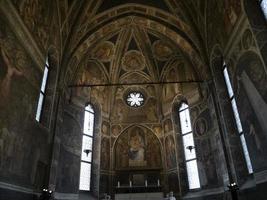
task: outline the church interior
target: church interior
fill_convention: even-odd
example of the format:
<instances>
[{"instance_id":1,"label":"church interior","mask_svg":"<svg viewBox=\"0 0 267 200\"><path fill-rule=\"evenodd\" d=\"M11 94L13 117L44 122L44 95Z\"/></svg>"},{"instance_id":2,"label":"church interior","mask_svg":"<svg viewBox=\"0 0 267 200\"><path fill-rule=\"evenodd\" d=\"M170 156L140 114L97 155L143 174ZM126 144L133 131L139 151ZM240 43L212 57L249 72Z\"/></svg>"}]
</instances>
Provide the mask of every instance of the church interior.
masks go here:
<instances>
[{"instance_id":1,"label":"church interior","mask_svg":"<svg viewBox=\"0 0 267 200\"><path fill-rule=\"evenodd\" d=\"M175 199L182 200L267 200L267 10L267 0L85 0L0 0L0 200L35 200L39 199L76 200L112 199L117 200Z\"/></svg>"}]
</instances>

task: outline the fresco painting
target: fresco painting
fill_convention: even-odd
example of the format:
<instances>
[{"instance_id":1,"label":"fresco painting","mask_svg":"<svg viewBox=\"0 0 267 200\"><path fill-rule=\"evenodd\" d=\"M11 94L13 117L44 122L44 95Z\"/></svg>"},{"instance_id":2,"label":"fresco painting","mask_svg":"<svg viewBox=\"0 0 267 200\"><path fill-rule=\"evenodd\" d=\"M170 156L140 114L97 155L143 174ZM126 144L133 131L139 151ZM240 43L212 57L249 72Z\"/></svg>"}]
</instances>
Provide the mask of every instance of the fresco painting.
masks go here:
<instances>
[{"instance_id":1,"label":"fresco painting","mask_svg":"<svg viewBox=\"0 0 267 200\"><path fill-rule=\"evenodd\" d=\"M11 183L15 183L19 176L21 183L28 184L34 184L37 171L37 166L39 161L45 162L41 156L46 148L46 142L40 143L41 140L46 141L44 130L39 130L34 126L35 118L35 112L38 96L41 77L41 72L33 63L30 57L25 53L8 27L0 29L0 112L0 175L3 177L9 177ZM0 26L3 27L2 21L0 19Z\"/></svg>"},{"instance_id":2,"label":"fresco painting","mask_svg":"<svg viewBox=\"0 0 267 200\"><path fill-rule=\"evenodd\" d=\"M158 60L165 61L167 60L172 56L173 52L173 51L169 45L164 42L160 40L158 40L153 43L152 48L153 52Z\"/></svg>"},{"instance_id":3,"label":"fresco painting","mask_svg":"<svg viewBox=\"0 0 267 200\"><path fill-rule=\"evenodd\" d=\"M132 131L129 135L129 165L130 167L135 166L146 166L147 162L146 163L145 152L145 145L146 143L144 138L144 134L141 128L136 128L132 130Z\"/></svg>"},{"instance_id":4,"label":"fresco painting","mask_svg":"<svg viewBox=\"0 0 267 200\"><path fill-rule=\"evenodd\" d=\"M101 169L108 170L110 166L110 142L109 138L102 138L101 145Z\"/></svg>"},{"instance_id":5,"label":"fresco painting","mask_svg":"<svg viewBox=\"0 0 267 200\"><path fill-rule=\"evenodd\" d=\"M110 126L108 122L104 121L102 123L101 131L103 135L107 135L108 137L110 134L110 129L109 131L110 127Z\"/></svg>"},{"instance_id":6,"label":"fresco painting","mask_svg":"<svg viewBox=\"0 0 267 200\"><path fill-rule=\"evenodd\" d=\"M145 66L145 59L141 52L135 50L131 50L127 52L126 52L122 60L123 68L126 71L134 71L143 70Z\"/></svg>"},{"instance_id":7,"label":"fresco painting","mask_svg":"<svg viewBox=\"0 0 267 200\"><path fill-rule=\"evenodd\" d=\"M168 133L173 130L172 123L171 119L168 119L164 121L164 130L165 134Z\"/></svg>"},{"instance_id":8,"label":"fresco painting","mask_svg":"<svg viewBox=\"0 0 267 200\"><path fill-rule=\"evenodd\" d=\"M1 95L0 104L0 108L9 102L10 90L12 82L13 77L19 77L23 75L23 72L15 67L13 67L7 54L5 50L1 48L0 51L1 51L2 61L4 62L1 62L1 69L5 69L3 68L6 67L6 72L3 78L0 83L0 97Z\"/></svg>"},{"instance_id":9,"label":"fresco painting","mask_svg":"<svg viewBox=\"0 0 267 200\"><path fill-rule=\"evenodd\" d=\"M163 96L163 101L170 102L168 101L172 101L175 96L181 92L181 84L177 84L179 83L175 84L168 84L164 85ZM181 71L177 69L177 66L175 66L171 68L166 75L165 80L166 78L166 82L173 82L180 81L180 78L177 76L182 73Z\"/></svg>"},{"instance_id":10,"label":"fresco painting","mask_svg":"<svg viewBox=\"0 0 267 200\"><path fill-rule=\"evenodd\" d=\"M76 81L77 86L78 85L87 84L97 85L98 84L102 84L106 83L106 80L104 72L100 69L103 69L99 64L93 61L87 61L89 62L83 63L83 66L79 71L76 77L78 77ZM90 99L92 98L97 99L98 102L101 106L103 111L107 113L108 107L108 103L109 102L105 101L105 98L108 93L108 88L101 86L96 86L91 88L89 87L76 88L74 96Z\"/></svg>"},{"instance_id":11,"label":"fresco painting","mask_svg":"<svg viewBox=\"0 0 267 200\"><path fill-rule=\"evenodd\" d=\"M149 166L151 168L158 168L162 165L161 158L163 156L159 156L163 154L161 154L161 150L159 142L156 138L154 134L146 134L147 146L147 153L146 151L147 157L147 166Z\"/></svg>"},{"instance_id":12,"label":"fresco painting","mask_svg":"<svg viewBox=\"0 0 267 200\"><path fill-rule=\"evenodd\" d=\"M227 33L229 34L233 28L233 27L237 21L241 13L241 2L238 0L228 0L224 1L225 10L224 11L224 22L226 30Z\"/></svg>"},{"instance_id":13,"label":"fresco painting","mask_svg":"<svg viewBox=\"0 0 267 200\"><path fill-rule=\"evenodd\" d=\"M237 104L239 109L241 121L248 146L253 164L254 170L263 169L267 169L267 162L261 162L260 160L267 160L267 149L265 144L267 143L267 128L266 124L267 112L267 94L266 90L267 80L267 75L263 65L260 59L257 55L253 54L248 54L242 58L238 64L237 72L235 76L235 88L237 96ZM257 159L252 155L256 155ZM246 59L250 59L249 61Z\"/></svg>"},{"instance_id":14,"label":"fresco painting","mask_svg":"<svg viewBox=\"0 0 267 200\"><path fill-rule=\"evenodd\" d=\"M170 169L176 167L176 155L175 144L174 139L172 135L168 135L170 136L167 136L165 140L166 156L166 160L167 168Z\"/></svg>"},{"instance_id":15,"label":"fresco painting","mask_svg":"<svg viewBox=\"0 0 267 200\"><path fill-rule=\"evenodd\" d=\"M193 132L196 137L200 137L204 136L204 137L208 135L206 134L209 134L211 129L213 125L211 116L209 110L210 109L206 109L202 111L201 112L196 118L194 122L193 128Z\"/></svg>"},{"instance_id":16,"label":"fresco painting","mask_svg":"<svg viewBox=\"0 0 267 200\"><path fill-rule=\"evenodd\" d=\"M102 43L97 47L96 48L93 53L93 57L102 61L103 62L107 62L111 61L114 55L114 44L112 42L106 41Z\"/></svg>"},{"instance_id":17,"label":"fresco painting","mask_svg":"<svg viewBox=\"0 0 267 200\"><path fill-rule=\"evenodd\" d=\"M197 152L201 152L199 156L197 162L198 162L198 166L200 181L202 187L204 187L204 188L209 186L216 187L216 185L218 181L217 175L215 162L214 157L212 153L212 149L210 139L201 139L203 140L198 140L196 143L197 146L198 144Z\"/></svg>"},{"instance_id":18,"label":"fresco painting","mask_svg":"<svg viewBox=\"0 0 267 200\"><path fill-rule=\"evenodd\" d=\"M111 129L112 135L114 136L118 136L120 134L121 130L121 126L119 125L113 125Z\"/></svg>"},{"instance_id":19,"label":"fresco painting","mask_svg":"<svg viewBox=\"0 0 267 200\"><path fill-rule=\"evenodd\" d=\"M131 107L125 102L125 98L127 94L128 94L130 90L124 89L124 90L120 88L121 89L117 90L117 94L115 100L114 105L112 105L113 111L111 114L111 118L114 122L119 123L133 123L145 121L156 122L158 122L159 118L157 111L157 105L158 101L154 97L145 98L144 105L138 108L138 109ZM143 91L143 89L141 88L135 88L135 90L139 91ZM146 97L146 93L143 93L145 96ZM154 95L153 93L151 96Z\"/></svg>"},{"instance_id":20,"label":"fresco painting","mask_svg":"<svg viewBox=\"0 0 267 200\"><path fill-rule=\"evenodd\" d=\"M116 168L120 169L121 168L156 168L161 166L161 158L157 155L161 154L160 145L158 140L156 136L151 132L146 129L139 127L133 127L128 129L120 135L116 143L115 148Z\"/></svg>"}]
</instances>

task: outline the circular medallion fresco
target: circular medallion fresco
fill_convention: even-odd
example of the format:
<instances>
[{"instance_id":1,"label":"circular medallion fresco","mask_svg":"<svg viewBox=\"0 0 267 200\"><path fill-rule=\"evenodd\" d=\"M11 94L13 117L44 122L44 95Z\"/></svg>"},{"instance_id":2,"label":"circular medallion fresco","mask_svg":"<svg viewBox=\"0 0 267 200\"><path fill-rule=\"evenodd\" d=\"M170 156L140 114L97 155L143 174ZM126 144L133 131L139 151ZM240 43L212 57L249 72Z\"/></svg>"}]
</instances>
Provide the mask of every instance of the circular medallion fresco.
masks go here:
<instances>
[{"instance_id":1,"label":"circular medallion fresco","mask_svg":"<svg viewBox=\"0 0 267 200\"><path fill-rule=\"evenodd\" d=\"M135 50L131 50L127 52L126 52L122 59L122 66L125 71L139 71L144 69L145 65L145 61L144 57L141 52Z\"/></svg>"},{"instance_id":2,"label":"circular medallion fresco","mask_svg":"<svg viewBox=\"0 0 267 200\"><path fill-rule=\"evenodd\" d=\"M206 131L207 133L207 123L205 119L204 118L200 118L196 120L195 125L195 132L198 136L202 136L205 135Z\"/></svg>"},{"instance_id":3,"label":"circular medallion fresco","mask_svg":"<svg viewBox=\"0 0 267 200\"><path fill-rule=\"evenodd\" d=\"M152 49L154 54L157 59L160 60L164 61L168 60L173 53L172 49L167 44L160 40L153 42Z\"/></svg>"}]
</instances>

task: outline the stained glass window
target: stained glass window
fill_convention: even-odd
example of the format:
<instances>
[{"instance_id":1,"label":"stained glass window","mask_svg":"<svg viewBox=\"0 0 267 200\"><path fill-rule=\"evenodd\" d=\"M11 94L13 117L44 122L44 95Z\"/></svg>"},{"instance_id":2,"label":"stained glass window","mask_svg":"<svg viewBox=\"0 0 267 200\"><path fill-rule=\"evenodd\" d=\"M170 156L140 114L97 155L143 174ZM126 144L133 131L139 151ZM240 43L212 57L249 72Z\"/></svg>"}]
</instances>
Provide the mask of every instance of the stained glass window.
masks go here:
<instances>
[{"instance_id":1,"label":"stained glass window","mask_svg":"<svg viewBox=\"0 0 267 200\"><path fill-rule=\"evenodd\" d=\"M188 177L189 189L195 189L200 188L200 183L198 169L196 155L194 141L192 129L190 116L189 109L188 105L186 103L182 103L179 109L179 115L181 127L182 137L184 149L185 158L186 162L187 175Z\"/></svg>"},{"instance_id":2,"label":"stained glass window","mask_svg":"<svg viewBox=\"0 0 267 200\"><path fill-rule=\"evenodd\" d=\"M132 107L139 107L143 105L144 103L144 97L142 93L140 92L130 92L127 97L126 100L128 105Z\"/></svg>"},{"instance_id":3,"label":"stained glass window","mask_svg":"<svg viewBox=\"0 0 267 200\"><path fill-rule=\"evenodd\" d=\"M91 167L92 161L93 141L94 119L94 110L92 106L93 105L88 104L85 108L84 115L84 121L83 136L82 143L81 160L80 179L79 189L81 190L88 191L90 190L91 178Z\"/></svg>"},{"instance_id":4,"label":"stained glass window","mask_svg":"<svg viewBox=\"0 0 267 200\"><path fill-rule=\"evenodd\" d=\"M37 105L36 118L35 116L36 121L40 122L42 111L45 95L46 86L48 77L49 70L49 66L48 57L46 59L44 71L43 75L42 82L40 90L38 103Z\"/></svg>"},{"instance_id":5,"label":"stained glass window","mask_svg":"<svg viewBox=\"0 0 267 200\"><path fill-rule=\"evenodd\" d=\"M233 112L238 132L239 133L243 151L245 158L249 174L253 173L253 170L249 154L247 147L246 141L243 133L243 129L242 124L240 118L239 112L237 106L234 94L232 87L231 81L230 80L229 75L226 64L224 62L224 68L223 72L228 92L231 102Z\"/></svg>"}]
</instances>

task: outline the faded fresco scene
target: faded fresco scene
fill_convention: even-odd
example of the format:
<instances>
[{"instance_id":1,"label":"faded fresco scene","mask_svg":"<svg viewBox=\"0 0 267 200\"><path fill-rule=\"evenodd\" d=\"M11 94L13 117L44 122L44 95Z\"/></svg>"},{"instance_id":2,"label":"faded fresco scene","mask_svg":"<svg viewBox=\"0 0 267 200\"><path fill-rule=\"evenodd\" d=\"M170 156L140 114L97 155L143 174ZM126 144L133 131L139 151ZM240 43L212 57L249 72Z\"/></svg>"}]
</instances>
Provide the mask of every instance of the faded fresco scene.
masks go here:
<instances>
[{"instance_id":1,"label":"faded fresco scene","mask_svg":"<svg viewBox=\"0 0 267 200\"><path fill-rule=\"evenodd\" d=\"M157 155L161 154L160 146L159 142L155 135L148 130L140 127L132 127L126 132L121 135L116 142L116 168L138 168L142 167L146 168L161 167L161 159Z\"/></svg>"},{"instance_id":2,"label":"faded fresco scene","mask_svg":"<svg viewBox=\"0 0 267 200\"><path fill-rule=\"evenodd\" d=\"M167 168L174 168L176 165L176 158L175 145L174 140L172 136L167 136L165 140L166 156L166 157Z\"/></svg>"},{"instance_id":3,"label":"faded fresco scene","mask_svg":"<svg viewBox=\"0 0 267 200\"><path fill-rule=\"evenodd\" d=\"M34 122L35 118L36 103L38 98L39 93L38 88L41 83L40 82L41 72L31 60L23 51L23 49L16 41L14 34L7 27L0 30L0 173L3 178L2 180L10 180L14 185L16 182L16 177L20 177L21 183L31 185L39 189L44 182L47 166L47 141L48 133L36 127ZM3 27L3 22L1 19L0 23Z\"/></svg>"},{"instance_id":4,"label":"faded fresco scene","mask_svg":"<svg viewBox=\"0 0 267 200\"><path fill-rule=\"evenodd\" d=\"M237 103L240 107L240 110L243 114L240 116L244 132L247 139L248 144L248 148L251 149L251 155L257 155L257 157L261 157L262 160L265 160L267 155L267 149L264 144L267 142L267 129L265 120L267 116L267 94L265 90L267 82L267 74L265 69L260 58L256 54L248 53L239 61L236 75L235 75L237 98ZM260 162L255 160L255 170L259 170L267 167L266 162Z\"/></svg>"}]
</instances>

